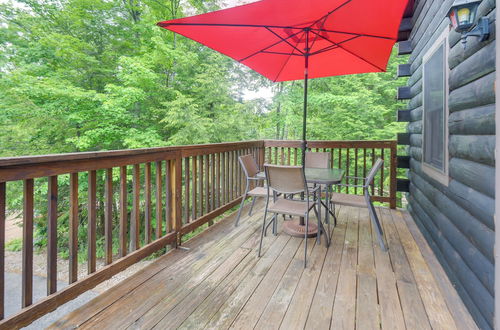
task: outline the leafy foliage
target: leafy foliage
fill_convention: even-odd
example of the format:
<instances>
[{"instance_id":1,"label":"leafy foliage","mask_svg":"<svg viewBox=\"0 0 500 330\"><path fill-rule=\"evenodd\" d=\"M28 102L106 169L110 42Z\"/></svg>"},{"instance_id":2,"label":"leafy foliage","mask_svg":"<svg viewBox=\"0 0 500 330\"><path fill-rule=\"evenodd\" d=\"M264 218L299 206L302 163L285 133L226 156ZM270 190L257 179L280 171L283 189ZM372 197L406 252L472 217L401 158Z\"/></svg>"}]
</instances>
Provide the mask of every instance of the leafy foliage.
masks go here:
<instances>
[{"instance_id":1,"label":"leafy foliage","mask_svg":"<svg viewBox=\"0 0 500 330\"><path fill-rule=\"evenodd\" d=\"M219 9L217 0L69 0L13 0L0 3L0 138L0 157L55 153L134 148L231 141L266 138L295 139L301 138L303 85L300 81L273 85L274 97L270 99L244 100L245 91L272 86L270 82L230 59L194 42L154 26L157 21ZM309 99L308 138L336 140L355 139L394 139L395 132L403 130L393 119L397 104L395 100L396 87L402 83L395 80L396 65L406 60L393 55L386 73L326 78L311 81ZM47 181L41 180L37 186L37 245L45 246ZM59 245L66 246L68 231L67 199L61 198ZM9 208L14 211L22 208L22 192L20 183L11 183L9 187ZM81 174L80 199L84 205L87 191L86 174ZM61 195L68 191L69 179L60 175L59 182ZM86 220L86 211L83 207L80 211L83 224ZM79 233L84 248L85 231Z\"/></svg>"}]
</instances>

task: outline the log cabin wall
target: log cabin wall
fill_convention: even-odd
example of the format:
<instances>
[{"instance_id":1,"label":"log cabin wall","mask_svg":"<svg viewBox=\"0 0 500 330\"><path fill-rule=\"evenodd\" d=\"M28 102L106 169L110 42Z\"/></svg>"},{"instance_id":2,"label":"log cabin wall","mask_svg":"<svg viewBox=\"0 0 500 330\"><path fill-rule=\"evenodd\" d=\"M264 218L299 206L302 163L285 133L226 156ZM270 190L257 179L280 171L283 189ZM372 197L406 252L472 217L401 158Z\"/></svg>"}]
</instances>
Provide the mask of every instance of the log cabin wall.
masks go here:
<instances>
[{"instance_id":1,"label":"log cabin wall","mask_svg":"<svg viewBox=\"0 0 500 330\"><path fill-rule=\"evenodd\" d=\"M493 329L494 305L494 264L495 142L495 0L483 0L478 9L478 17L488 17L490 21L490 38L482 43L476 38L469 36L465 50L460 41L460 35L451 29L448 36L449 45L448 60L449 69L448 126L448 168L449 184L445 185L430 177L422 168L422 115L423 111L422 78L422 58L449 25L447 14L454 0L417 0L413 6L412 29L408 40L400 42L400 53L410 54L408 65L401 67L403 73L409 64L408 83L403 89L409 91L408 101L407 131L409 138L407 150L410 160L408 175L409 180L408 209L441 263L479 327L483 329Z\"/></svg>"}]
</instances>

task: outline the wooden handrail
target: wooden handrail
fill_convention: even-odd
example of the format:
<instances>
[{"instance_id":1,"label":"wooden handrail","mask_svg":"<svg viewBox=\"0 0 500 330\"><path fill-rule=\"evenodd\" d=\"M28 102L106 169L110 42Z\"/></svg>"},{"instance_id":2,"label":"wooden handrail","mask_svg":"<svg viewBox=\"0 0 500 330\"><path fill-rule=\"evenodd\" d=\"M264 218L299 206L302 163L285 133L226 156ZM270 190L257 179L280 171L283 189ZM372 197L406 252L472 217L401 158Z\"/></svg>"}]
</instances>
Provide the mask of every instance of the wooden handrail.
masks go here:
<instances>
[{"instance_id":1,"label":"wooden handrail","mask_svg":"<svg viewBox=\"0 0 500 330\"><path fill-rule=\"evenodd\" d=\"M261 168L265 162L298 163L302 141L259 140L253 141L110 151L7 158L0 158L0 329L24 326L151 254L169 246L175 248L186 234L224 214L240 203L244 187L244 176L237 157L252 153ZM387 203L396 208L396 141L308 141L308 147L313 150L330 152L336 165L361 176L375 156L387 157L390 152L390 162L386 162L387 172L382 172L377 187L373 186L374 200ZM4 320L4 245L7 193L12 181L19 181L23 187L23 245L22 310ZM48 181L47 214L41 215L47 218L48 228L47 298L33 302L33 222L35 214L40 214L35 208L35 189L41 178ZM67 212L69 219L69 286L57 291L57 222L62 212ZM79 225L87 230L87 276L78 279L78 239ZM98 270L96 262L96 241L104 237L104 267ZM68 174L67 189L61 189L57 178ZM82 191L81 183L88 179L88 191ZM113 251L113 240L119 243L119 251ZM67 205L67 210L61 210L62 204ZM388 175L390 184L385 184Z\"/></svg>"}]
</instances>

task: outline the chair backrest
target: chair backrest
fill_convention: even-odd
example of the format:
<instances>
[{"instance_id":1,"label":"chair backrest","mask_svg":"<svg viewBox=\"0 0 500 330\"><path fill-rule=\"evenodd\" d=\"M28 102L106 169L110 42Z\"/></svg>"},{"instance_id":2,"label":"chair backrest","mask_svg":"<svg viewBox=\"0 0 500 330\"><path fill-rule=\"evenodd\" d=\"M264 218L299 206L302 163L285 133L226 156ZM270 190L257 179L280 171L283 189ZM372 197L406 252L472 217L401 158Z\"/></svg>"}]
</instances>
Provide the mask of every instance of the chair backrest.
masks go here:
<instances>
[{"instance_id":1,"label":"chair backrest","mask_svg":"<svg viewBox=\"0 0 500 330\"><path fill-rule=\"evenodd\" d=\"M239 157L239 161L242 167L244 172L247 177L254 177L259 171L258 165L257 164L254 158L251 154L247 154L249 155L244 155Z\"/></svg>"},{"instance_id":2,"label":"chair backrest","mask_svg":"<svg viewBox=\"0 0 500 330\"><path fill-rule=\"evenodd\" d=\"M264 165L266 174L267 183L269 188L279 193L290 194L294 194L308 191L307 190L307 186L303 169L301 166L288 166L268 165Z\"/></svg>"},{"instance_id":3,"label":"chair backrest","mask_svg":"<svg viewBox=\"0 0 500 330\"><path fill-rule=\"evenodd\" d=\"M330 153L326 152L306 152L305 155L305 167L310 168L330 168L330 160L331 156Z\"/></svg>"},{"instance_id":4,"label":"chair backrest","mask_svg":"<svg viewBox=\"0 0 500 330\"><path fill-rule=\"evenodd\" d=\"M382 166L384 162L382 159L378 158L375 163L374 165L369 172L368 175L365 180L365 185L363 186L367 187L372 183L376 174Z\"/></svg>"}]
</instances>

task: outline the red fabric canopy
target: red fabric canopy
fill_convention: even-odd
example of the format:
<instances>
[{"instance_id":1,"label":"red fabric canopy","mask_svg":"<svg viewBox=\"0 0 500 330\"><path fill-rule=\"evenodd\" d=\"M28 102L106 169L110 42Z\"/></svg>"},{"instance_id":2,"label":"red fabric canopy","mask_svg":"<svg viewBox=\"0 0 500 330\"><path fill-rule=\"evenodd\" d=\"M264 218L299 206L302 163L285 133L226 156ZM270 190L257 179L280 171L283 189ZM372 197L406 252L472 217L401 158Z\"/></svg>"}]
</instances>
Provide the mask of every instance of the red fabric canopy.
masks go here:
<instances>
[{"instance_id":1,"label":"red fabric canopy","mask_svg":"<svg viewBox=\"0 0 500 330\"><path fill-rule=\"evenodd\" d=\"M157 25L192 39L232 58L247 66L273 81L285 81L303 79L306 54L309 60L309 78L313 78L360 73L385 71L392 48L396 40L401 19L408 0L263 0L254 3L195 16L161 22Z\"/></svg>"}]
</instances>

